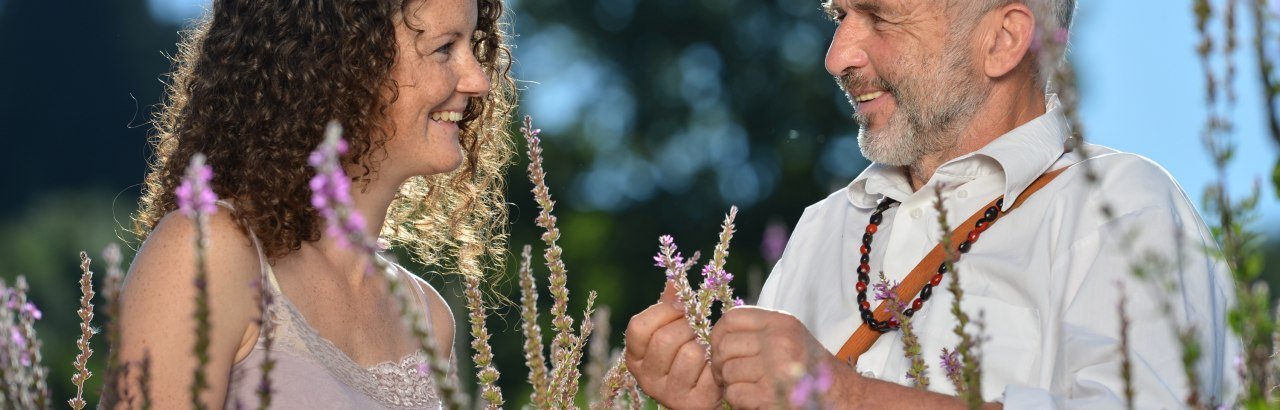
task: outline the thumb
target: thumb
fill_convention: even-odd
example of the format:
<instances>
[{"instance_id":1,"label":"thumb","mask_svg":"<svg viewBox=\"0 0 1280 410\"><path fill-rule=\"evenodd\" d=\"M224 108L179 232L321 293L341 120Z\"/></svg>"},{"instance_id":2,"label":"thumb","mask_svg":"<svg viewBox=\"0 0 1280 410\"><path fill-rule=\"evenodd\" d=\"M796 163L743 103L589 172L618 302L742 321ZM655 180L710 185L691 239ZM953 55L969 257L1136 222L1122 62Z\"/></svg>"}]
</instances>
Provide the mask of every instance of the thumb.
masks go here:
<instances>
[{"instance_id":1,"label":"thumb","mask_svg":"<svg viewBox=\"0 0 1280 410\"><path fill-rule=\"evenodd\" d=\"M666 282L664 290L660 298L659 302L661 303L678 304L677 292L675 288L674 280L668 280Z\"/></svg>"}]
</instances>

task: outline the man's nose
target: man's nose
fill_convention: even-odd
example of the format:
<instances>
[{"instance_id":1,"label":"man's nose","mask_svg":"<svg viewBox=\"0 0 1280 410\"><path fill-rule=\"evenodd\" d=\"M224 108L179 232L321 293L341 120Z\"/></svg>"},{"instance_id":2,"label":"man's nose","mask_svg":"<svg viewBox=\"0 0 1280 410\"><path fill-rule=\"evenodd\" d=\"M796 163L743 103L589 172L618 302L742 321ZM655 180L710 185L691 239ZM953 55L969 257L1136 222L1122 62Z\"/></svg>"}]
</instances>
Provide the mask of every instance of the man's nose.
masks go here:
<instances>
[{"instance_id":1,"label":"man's nose","mask_svg":"<svg viewBox=\"0 0 1280 410\"><path fill-rule=\"evenodd\" d=\"M865 67L869 64L869 58L861 41L861 36L854 30L852 24L841 24L836 31L829 46L825 62L826 70L833 76L839 76L848 71Z\"/></svg>"}]
</instances>

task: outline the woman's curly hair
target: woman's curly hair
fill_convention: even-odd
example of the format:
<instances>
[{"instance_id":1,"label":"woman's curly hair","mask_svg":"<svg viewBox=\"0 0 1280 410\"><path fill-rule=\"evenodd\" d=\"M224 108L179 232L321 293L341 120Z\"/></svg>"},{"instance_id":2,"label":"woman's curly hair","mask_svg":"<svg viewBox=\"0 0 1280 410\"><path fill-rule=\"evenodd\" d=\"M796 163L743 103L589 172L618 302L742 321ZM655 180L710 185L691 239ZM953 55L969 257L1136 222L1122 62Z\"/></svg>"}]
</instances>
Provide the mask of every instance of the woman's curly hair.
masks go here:
<instances>
[{"instance_id":1,"label":"woman's curly hair","mask_svg":"<svg viewBox=\"0 0 1280 410\"><path fill-rule=\"evenodd\" d=\"M150 142L154 150L134 226L135 234L143 241L162 217L176 209L174 192L193 153L203 153L214 170L212 189L235 203L234 219L260 239L267 258L277 258L321 237L323 221L310 202L309 179L316 173L307 163L308 154L321 142L325 123L332 119L343 123L351 150L344 160L363 168L354 178L357 188L377 177L378 161L385 157L387 111L398 92L390 73L397 57L396 24L405 24L406 8L420 0L311 0L287 2L253 0L216 0L206 18L184 34L164 101L154 120L155 133ZM471 99L460 125L460 140L464 153L464 164L450 173L414 178L403 184L388 214L382 237L409 248L422 262L474 275L499 266L504 258L506 217L503 177L514 151L506 126L516 98L502 0L478 0L478 22L472 48L492 84L488 95Z\"/></svg>"}]
</instances>

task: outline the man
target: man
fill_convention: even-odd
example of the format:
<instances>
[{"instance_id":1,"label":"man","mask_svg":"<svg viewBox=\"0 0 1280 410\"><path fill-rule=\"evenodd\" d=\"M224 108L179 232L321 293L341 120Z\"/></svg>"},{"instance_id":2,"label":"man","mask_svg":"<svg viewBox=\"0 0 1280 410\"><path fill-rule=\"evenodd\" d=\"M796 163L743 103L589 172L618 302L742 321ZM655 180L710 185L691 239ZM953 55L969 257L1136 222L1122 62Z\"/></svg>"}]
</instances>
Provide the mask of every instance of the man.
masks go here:
<instances>
[{"instance_id":1,"label":"man","mask_svg":"<svg viewBox=\"0 0 1280 410\"><path fill-rule=\"evenodd\" d=\"M1189 200L1164 170L1145 158L1096 146L1075 144L1056 96L1045 93L1050 72L1061 57L1041 62L1039 32L1058 33L1043 40L1064 42L1074 11L1074 0L830 0L825 6L838 23L825 63L848 95L861 128L860 150L875 163L845 188L806 209L760 297L759 307L740 307L725 314L712 330L710 364L667 289L663 301L635 316L627 328L626 362L646 394L673 408L712 408L723 399L737 409L796 405L784 394L801 374L830 371L830 386L817 390L820 405L842 408L962 408L942 368L940 354L959 345L947 284L959 277L964 311L984 325L967 328L981 333L982 399L992 408L1121 408L1126 401L1122 364L1128 358L1136 407L1182 408L1192 393L1203 403L1229 403L1238 383L1228 370L1238 348L1223 324L1233 289L1225 267L1205 254L1214 242ZM952 227L970 233L952 270L928 280L937 291L904 297L927 367L928 391L911 387L901 333L867 308L876 306L860 276L884 276L890 282L902 281L943 238L934 201L939 194ZM1176 332L1189 328L1202 353L1195 365L1198 385L1188 383ZM854 365L836 357L859 327L879 328L871 345L849 356ZM1122 354L1121 316L1117 308L1123 297L1128 318L1128 355ZM960 226L970 215L985 211L985 227ZM1037 179L1058 169L1064 171L1035 189ZM1131 274L1135 267L1150 272L1144 280Z\"/></svg>"}]
</instances>

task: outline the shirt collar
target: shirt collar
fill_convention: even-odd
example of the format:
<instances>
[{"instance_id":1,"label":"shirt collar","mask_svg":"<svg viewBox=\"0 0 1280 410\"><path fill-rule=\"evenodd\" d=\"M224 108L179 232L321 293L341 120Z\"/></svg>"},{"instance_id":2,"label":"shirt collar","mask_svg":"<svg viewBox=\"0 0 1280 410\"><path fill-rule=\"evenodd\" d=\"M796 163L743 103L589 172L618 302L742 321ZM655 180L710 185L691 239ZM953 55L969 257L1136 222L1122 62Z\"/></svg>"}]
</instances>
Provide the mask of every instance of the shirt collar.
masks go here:
<instances>
[{"instance_id":1,"label":"shirt collar","mask_svg":"<svg viewBox=\"0 0 1280 410\"><path fill-rule=\"evenodd\" d=\"M1002 173L1004 180L1004 209L1009 209L1021 193L1037 178L1049 169L1065 151L1065 143L1070 134L1070 126L1064 114L1058 96L1049 93L1046 97L1046 113L1006 133L977 151L963 155L944 164L935 173L932 180L971 180L979 176L994 173ZM881 197L888 197L900 201L913 194L907 175L902 167L873 163L851 182L847 189L847 197L853 205L862 208L872 208Z\"/></svg>"}]
</instances>

